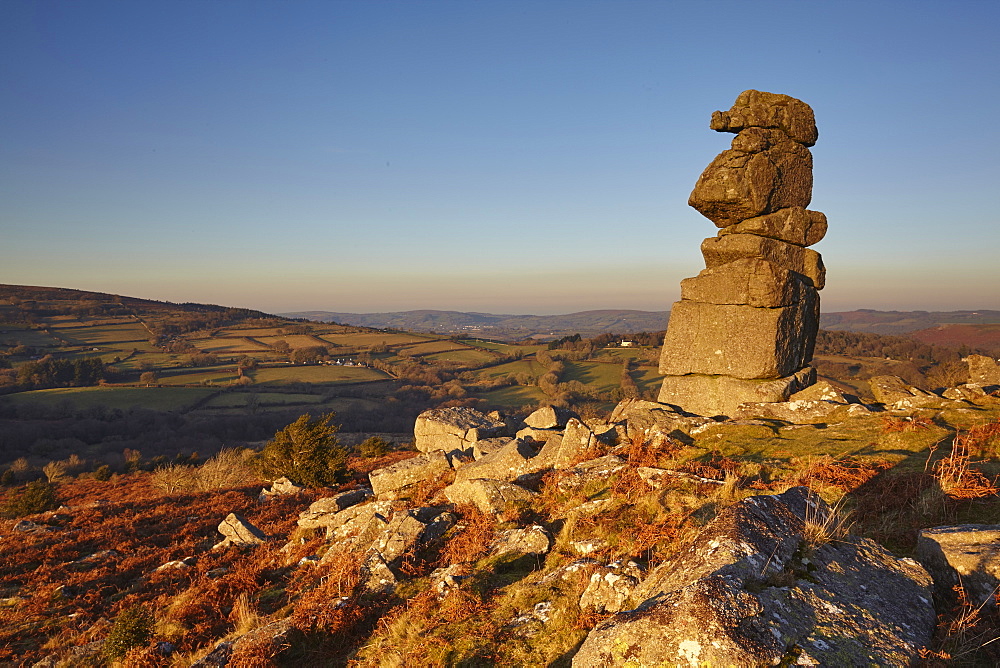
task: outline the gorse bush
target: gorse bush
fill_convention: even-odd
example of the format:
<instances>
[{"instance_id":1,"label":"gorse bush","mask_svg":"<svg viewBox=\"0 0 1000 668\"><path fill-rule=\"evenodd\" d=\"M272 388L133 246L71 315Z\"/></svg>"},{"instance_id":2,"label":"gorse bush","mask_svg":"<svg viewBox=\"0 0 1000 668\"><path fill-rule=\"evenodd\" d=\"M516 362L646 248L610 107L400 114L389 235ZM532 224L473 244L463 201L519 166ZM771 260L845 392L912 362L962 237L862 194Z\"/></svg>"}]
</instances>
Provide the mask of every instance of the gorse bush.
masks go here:
<instances>
[{"instance_id":1,"label":"gorse bush","mask_svg":"<svg viewBox=\"0 0 1000 668\"><path fill-rule=\"evenodd\" d=\"M358 447L358 454L363 457L368 458L373 458L382 456L386 454L390 451L390 443L379 437L373 436L360 443Z\"/></svg>"},{"instance_id":2,"label":"gorse bush","mask_svg":"<svg viewBox=\"0 0 1000 668\"><path fill-rule=\"evenodd\" d=\"M314 419L308 414L303 415L293 423L278 431L252 462L263 477L272 480L284 476L296 483L308 487L324 487L345 481L347 477L347 452L339 443L335 435L339 426L328 424L335 414L331 413Z\"/></svg>"},{"instance_id":3,"label":"gorse bush","mask_svg":"<svg viewBox=\"0 0 1000 668\"><path fill-rule=\"evenodd\" d=\"M0 515L15 518L55 509L59 505L53 485L43 480L31 481L21 489L13 493L0 507Z\"/></svg>"},{"instance_id":4,"label":"gorse bush","mask_svg":"<svg viewBox=\"0 0 1000 668\"><path fill-rule=\"evenodd\" d=\"M152 614L143 606L132 606L119 614L102 646L102 653L110 659L121 659L132 649L146 644L152 636L154 621Z\"/></svg>"}]
</instances>

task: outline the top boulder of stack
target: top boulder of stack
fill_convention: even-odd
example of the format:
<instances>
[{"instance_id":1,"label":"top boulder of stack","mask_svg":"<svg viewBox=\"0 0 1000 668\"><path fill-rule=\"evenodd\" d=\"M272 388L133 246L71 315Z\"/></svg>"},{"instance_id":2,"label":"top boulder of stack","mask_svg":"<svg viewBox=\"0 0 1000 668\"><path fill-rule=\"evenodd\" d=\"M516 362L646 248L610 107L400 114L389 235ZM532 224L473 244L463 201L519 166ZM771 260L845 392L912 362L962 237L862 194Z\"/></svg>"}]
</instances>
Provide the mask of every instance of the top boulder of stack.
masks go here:
<instances>
[{"instance_id":1,"label":"top boulder of stack","mask_svg":"<svg viewBox=\"0 0 1000 668\"><path fill-rule=\"evenodd\" d=\"M808 104L787 95L764 92L751 89L741 93L729 111L715 111L712 116L710 128L717 131L737 133L744 129L753 127L773 129L780 129L793 140L808 147L812 146L817 142L818 134L813 111Z\"/></svg>"}]
</instances>

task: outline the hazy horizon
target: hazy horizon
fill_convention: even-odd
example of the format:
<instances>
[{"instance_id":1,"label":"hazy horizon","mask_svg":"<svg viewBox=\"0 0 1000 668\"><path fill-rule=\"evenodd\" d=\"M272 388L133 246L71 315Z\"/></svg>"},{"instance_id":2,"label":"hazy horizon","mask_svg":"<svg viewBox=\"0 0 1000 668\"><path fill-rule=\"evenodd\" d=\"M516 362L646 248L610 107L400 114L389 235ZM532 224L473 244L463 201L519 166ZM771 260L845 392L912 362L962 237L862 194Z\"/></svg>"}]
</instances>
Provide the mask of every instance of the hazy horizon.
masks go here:
<instances>
[{"instance_id":1,"label":"hazy horizon","mask_svg":"<svg viewBox=\"0 0 1000 668\"><path fill-rule=\"evenodd\" d=\"M748 87L792 95L813 106L819 127L812 208L827 213L831 230L817 246L829 270L823 311L1000 309L1000 226L993 196L1000 174L997 138L985 121L1000 100L997 2L579 2L343 2L143 3L10 0L0 5L0 114L0 234L5 250L0 282L94 290L168 301L213 303L275 311L383 312L421 309L546 314L608 308L662 311L679 297L679 282L704 268L698 245L717 228L686 204L700 172L733 138L708 129L709 117Z\"/></svg>"}]
</instances>

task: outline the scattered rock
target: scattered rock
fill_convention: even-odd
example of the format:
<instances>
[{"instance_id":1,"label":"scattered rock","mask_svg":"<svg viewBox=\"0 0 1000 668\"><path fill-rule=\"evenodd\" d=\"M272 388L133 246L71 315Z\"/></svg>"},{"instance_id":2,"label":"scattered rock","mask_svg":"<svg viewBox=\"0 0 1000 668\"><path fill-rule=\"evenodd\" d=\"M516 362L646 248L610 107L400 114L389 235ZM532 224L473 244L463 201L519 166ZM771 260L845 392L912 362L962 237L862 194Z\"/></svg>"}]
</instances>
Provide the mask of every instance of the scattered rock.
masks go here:
<instances>
[{"instance_id":1,"label":"scattered rock","mask_svg":"<svg viewBox=\"0 0 1000 668\"><path fill-rule=\"evenodd\" d=\"M380 499L396 498L403 491L407 488L427 480L433 480L445 472L451 470L451 465L443 450L434 450L396 463L384 468L374 470L369 475L372 490L375 496Z\"/></svg>"},{"instance_id":2,"label":"scattered rock","mask_svg":"<svg viewBox=\"0 0 1000 668\"><path fill-rule=\"evenodd\" d=\"M475 461L507 445L513 441L515 437L496 437L498 438L481 439L475 442L472 447L472 456Z\"/></svg>"},{"instance_id":3,"label":"scattered rock","mask_svg":"<svg viewBox=\"0 0 1000 668\"><path fill-rule=\"evenodd\" d=\"M496 555L511 554L509 553L544 555L551 549L553 541L550 533L544 528L538 525L533 525L526 528L510 529L503 532L498 536L491 547L491 554Z\"/></svg>"},{"instance_id":4,"label":"scattered rock","mask_svg":"<svg viewBox=\"0 0 1000 668\"><path fill-rule=\"evenodd\" d=\"M1000 366L994 358L979 355L969 355L965 360L969 368L969 382L975 384L986 387L996 386L1000 385Z\"/></svg>"},{"instance_id":5,"label":"scattered rock","mask_svg":"<svg viewBox=\"0 0 1000 668\"><path fill-rule=\"evenodd\" d=\"M627 602L634 588L638 585L642 572L637 563L629 561L626 565L618 562L597 568L591 575L589 584L581 596L579 603L581 609L590 608L599 613L612 612L619 612L627 607Z\"/></svg>"},{"instance_id":6,"label":"scattered rock","mask_svg":"<svg viewBox=\"0 0 1000 668\"><path fill-rule=\"evenodd\" d=\"M497 515L517 503L530 503L537 494L511 482L488 479L464 479L456 482L444 489L444 493L450 502L456 504L473 504L483 513Z\"/></svg>"},{"instance_id":7,"label":"scattered rock","mask_svg":"<svg viewBox=\"0 0 1000 668\"><path fill-rule=\"evenodd\" d=\"M319 499L311 504L308 509L300 513L297 525L302 528L307 529L319 528L342 523L333 520L333 516L350 507L371 499L374 494L369 488L360 488L339 493L331 497L326 497Z\"/></svg>"},{"instance_id":8,"label":"scattered rock","mask_svg":"<svg viewBox=\"0 0 1000 668\"><path fill-rule=\"evenodd\" d=\"M953 587L961 584L973 606L996 605L996 593L1000 590L1000 525L968 524L936 527L920 531L916 551L917 558L933 576L936 594L944 600L954 599Z\"/></svg>"},{"instance_id":9,"label":"scattered rock","mask_svg":"<svg viewBox=\"0 0 1000 668\"><path fill-rule=\"evenodd\" d=\"M430 452L436 450L464 450L470 448L472 444L481 439L503 436L507 430L507 426L499 414L494 416L486 415L474 409L454 407L424 411L417 417L414 428L415 448L422 452Z\"/></svg>"},{"instance_id":10,"label":"scattered rock","mask_svg":"<svg viewBox=\"0 0 1000 668\"><path fill-rule=\"evenodd\" d=\"M868 381L876 402L888 405L903 399L909 399L913 397L933 397L930 393L911 386L897 376L874 376Z\"/></svg>"},{"instance_id":11,"label":"scattered rock","mask_svg":"<svg viewBox=\"0 0 1000 668\"><path fill-rule=\"evenodd\" d=\"M848 404L822 400L808 400L800 399L785 402L765 403L743 403L733 412L732 419L748 419L757 418L781 420L796 424L836 423L852 418L870 414L871 410L860 404Z\"/></svg>"},{"instance_id":12,"label":"scattered rock","mask_svg":"<svg viewBox=\"0 0 1000 668\"><path fill-rule=\"evenodd\" d=\"M540 460L534 461L536 453L533 447L523 440L516 439L505 446L486 455L481 458L458 469L456 473L456 482L478 478L508 481L514 481L523 475L535 472L544 468L544 463Z\"/></svg>"},{"instance_id":13,"label":"scattered rock","mask_svg":"<svg viewBox=\"0 0 1000 668\"><path fill-rule=\"evenodd\" d=\"M218 525L218 531L224 536L224 540L214 546L213 549L224 548L232 545L239 546L248 546L260 544L267 540L267 536L259 529L250 523L238 513L231 513Z\"/></svg>"},{"instance_id":14,"label":"scattered rock","mask_svg":"<svg viewBox=\"0 0 1000 668\"><path fill-rule=\"evenodd\" d=\"M524 422L527 427L538 429L557 429L565 427L570 418L579 418L577 414L567 409L550 406L546 406L536 410L525 418Z\"/></svg>"},{"instance_id":15,"label":"scattered rock","mask_svg":"<svg viewBox=\"0 0 1000 668\"><path fill-rule=\"evenodd\" d=\"M980 402L987 399L989 395L981 385L971 383L967 383L951 388L945 389L942 395L948 399L958 401L966 401L974 403Z\"/></svg>"}]
</instances>

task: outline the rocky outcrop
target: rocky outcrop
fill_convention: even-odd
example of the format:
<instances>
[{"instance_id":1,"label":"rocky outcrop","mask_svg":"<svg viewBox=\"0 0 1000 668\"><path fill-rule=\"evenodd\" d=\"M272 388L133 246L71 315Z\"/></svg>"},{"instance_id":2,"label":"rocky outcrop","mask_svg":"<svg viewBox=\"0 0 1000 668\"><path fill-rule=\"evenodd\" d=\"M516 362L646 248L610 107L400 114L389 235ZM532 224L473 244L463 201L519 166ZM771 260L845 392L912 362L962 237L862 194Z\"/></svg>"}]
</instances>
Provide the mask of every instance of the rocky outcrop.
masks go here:
<instances>
[{"instance_id":1,"label":"rocky outcrop","mask_svg":"<svg viewBox=\"0 0 1000 668\"><path fill-rule=\"evenodd\" d=\"M730 149L722 153L702 172L688 203L720 227L719 236L707 239L701 244L707 270L682 282L682 299L673 306L660 360L660 372L665 375L658 401L702 416L732 415L742 402L783 402L816 379L810 366L819 322L819 290L825 286L825 268L820 255L807 247L823 239L828 224L824 214L807 210L812 190L812 158L809 150L817 136L813 113L807 104L788 96L749 90L740 94L730 111L714 113L711 128L737 134Z\"/></svg>"},{"instance_id":2,"label":"rocky outcrop","mask_svg":"<svg viewBox=\"0 0 1000 668\"><path fill-rule=\"evenodd\" d=\"M469 449L478 440L506 435L507 425L499 415L488 415L471 408L452 408L426 410L417 417L414 428L414 446L421 452L461 450Z\"/></svg>"},{"instance_id":3,"label":"rocky outcrop","mask_svg":"<svg viewBox=\"0 0 1000 668\"><path fill-rule=\"evenodd\" d=\"M830 536L836 525L826 504L803 488L794 488L780 495L752 497L725 510L701 532L689 549L655 569L631 594L637 608L619 613L593 629L572 661L574 667L608 666L797 665L911 665L930 641L935 623L929 574L913 560L897 559L870 540L846 535Z\"/></svg>"},{"instance_id":4,"label":"rocky outcrop","mask_svg":"<svg viewBox=\"0 0 1000 668\"><path fill-rule=\"evenodd\" d=\"M372 498L373 492L366 488L358 488L320 499L312 503L307 510L300 513L297 523L299 527L306 529L314 529L329 526L336 522L335 516L343 510Z\"/></svg>"},{"instance_id":5,"label":"rocky outcrop","mask_svg":"<svg viewBox=\"0 0 1000 668\"><path fill-rule=\"evenodd\" d=\"M445 488L444 493L447 499L452 503L459 505L470 504L474 505L483 513L498 515L515 504L529 504L537 494L513 483L489 479L469 479L459 481Z\"/></svg>"},{"instance_id":6,"label":"rocky outcrop","mask_svg":"<svg viewBox=\"0 0 1000 668\"><path fill-rule=\"evenodd\" d=\"M442 450L434 450L396 463L384 468L374 470L369 475L372 490L376 497L383 499L394 498L408 488L425 481L434 479L451 469L451 462Z\"/></svg>"},{"instance_id":7,"label":"rocky outcrop","mask_svg":"<svg viewBox=\"0 0 1000 668\"><path fill-rule=\"evenodd\" d=\"M1000 525L966 524L968 525L944 526L922 530L919 535L916 552L917 558L928 570L934 578L936 594L945 599L954 598L954 587L961 584L972 606L996 605L998 592L1000 588Z\"/></svg>"},{"instance_id":8,"label":"rocky outcrop","mask_svg":"<svg viewBox=\"0 0 1000 668\"><path fill-rule=\"evenodd\" d=\"M978 355L969 355L965 360L969 368L969 382L978 385L991 387L1000 386L1000 366L994 358Z\"/></svg>"}]
</instances>

